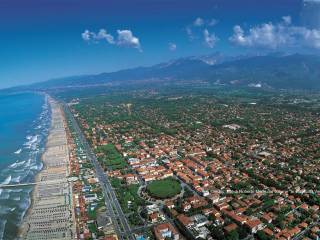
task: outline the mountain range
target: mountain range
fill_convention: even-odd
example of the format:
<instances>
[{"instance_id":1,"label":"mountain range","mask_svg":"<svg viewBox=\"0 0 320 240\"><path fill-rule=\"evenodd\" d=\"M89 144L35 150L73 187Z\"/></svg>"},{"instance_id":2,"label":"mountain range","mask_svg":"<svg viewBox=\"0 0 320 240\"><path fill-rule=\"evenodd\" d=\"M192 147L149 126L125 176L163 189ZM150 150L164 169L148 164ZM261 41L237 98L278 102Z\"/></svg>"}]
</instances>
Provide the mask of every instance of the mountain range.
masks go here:
<instances>
[{"instance_id":1,"label":"mountain range","mask_svg":"<svg viewBox=\"0 0 320 240\"><path fill-rule=\"evenodd\" d=\"M28 86L28 88L41 90L51 88L78 87L105 85L112 85L149 84L157 83L166 84L184 84L185 82L196 84L200 82L211 85L217 85L247 87L281 89L289 89L320 90L320 56L296 54L289 55L283 54L273 54L261 56L249 56L249 55L233 57L225 56L219 53L197 57L186 57L155 65L148 67L140 67L113 72L93 75L78 76L56 79L34 84Z\"/></svg>"}]
</instances>

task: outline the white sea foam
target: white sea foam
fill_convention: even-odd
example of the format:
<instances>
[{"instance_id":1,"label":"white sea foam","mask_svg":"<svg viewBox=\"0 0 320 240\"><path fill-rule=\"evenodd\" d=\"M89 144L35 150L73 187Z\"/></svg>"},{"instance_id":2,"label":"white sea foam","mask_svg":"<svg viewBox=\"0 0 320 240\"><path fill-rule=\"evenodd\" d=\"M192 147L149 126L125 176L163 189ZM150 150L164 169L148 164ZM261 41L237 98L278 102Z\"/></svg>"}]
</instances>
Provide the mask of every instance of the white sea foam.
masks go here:
<instances>
[{"instance_id":1,"label":"white sea foam","mask_svg":"<svg viewBox=\"0 0 320 240\"><path fill-rule=\"evenodd\" d=\"M5 215L9 213L11 209L10 207L2 206L0 208L0 215Z\"/></svg>"},{"instance_id":2,"label":"white sea foam","mask_svg":"<svg viewBox=\"0 0 320 240\"><path fill-rule=\"evenodd\" d=\"M20 201L21 199L21 197L19 196L15 197L13 197L12 200L16 201Z\"/></svg>"},{"instance_id":3,"label":"white sea foam","mask_svg":"<svg viewBox=\"0 0 320 240\"><path fill-rule=\"evenodd\" d=\"M14 153L18 155L22 152L22 149L21 148L16 151Z\"/></svg>"},{"instance_id":4,"label":"white sea foam","mask_svg":"<svg viewBox=\"0 0 320 240\"><path fill-rule=\"evenodd\" d=\"M23 208L23 211L21 215L21 220L19 221L23 221L22 220L25 215L25 214L27 211L31 203L31 201L30 197L26 198L25 200L21 201L19 201L19 206L22 210Z\"/></svg>"},{"instance_id":5,"label":"white sea foam","mask_svg":"<svg viewBox=\"0 0 320 240\"><path fill-rule=\"evenodd\" d=\"M24 201L19 202L19 206L21 209L25 209L29 207L30 203L30 199L29 198L25 198L25 199L22 200Z\"/></svg>"},{"instance_id":6,"label":"white sea foam","mask_svg":"<svg viewBox=\"0 0 320 240\"><path fill-rule=\"evenodd\" d=\"M12 178L10 174L1 184L9 184L10 183Z\"/></svg>"},{"instance_id":7,"label":"white sea foam","mask_svg":"<svg viewBox=\"0 0 320 240\"><path fill-rule=\"evenodd\" d=\"M17 162L14 163L10 165L9 164L9 168L16 168L17 166Z\"/></svg>"},{"instance_id":8,"label":"white sea foam","mask_svg":"<svg viewBox=\"0 0 320 240\"><path fill-rule=\"evenodd\" d=\"M30 168L30 170L38 170L40 168L36 165L32 165Z\"/></svg>"},{"instance_id":9,"label":"white sea foam","mask_svg":"<svg viewBox=\"0 0 320 240\"><path fill-rule=\"evenodd\" d=\"M9 168L16 168L23 165L26 161L24 161L18 162L18 161L14 163L10 165L9 164Z\"/></svg>"},{"instance_id":10,"label":"white sea foam","mask_svg":"<svg viewBox=\"0 0 320 240\"><path fill-rule=\"evenodd\" d=\"M17 168L12 170L14 171L12 172L17 173L21 173L25 172L25 169L21 169Z\"/></svg>"},{"instance_id":11,"label":"white sea foam","mask_svg":"<svg viewBox=\"0 0 320 240\"><path fill-rule=\"evenodd\" d=\"M13 188L12 187L11 192L15 193L19 193L23 191L23 189L21 188Z\"/></svg>"},{"instance_id":12,"label":"white sea foam","mask_svg":"<svg viewBox=\"0 0 320 240\"><path fill-rule=\"evenodd\" d=\"M40 154L42 154L44 150L44 140L47 136L48 130L49 130L51 110L46 98L46 100L42 107L41 112L27 131L25 142L21 148L17 147L15 153L19 159L19 160L13 163L7 168L0 170L1 178L0 184L5 184L29 181L42 167L42 163L40 160ZM3 235L6 225L6 213L18 217L15 219L11 219L13 224L19 225L23 219L23 218L31 203L30 196L33 187L24 187L20 188L0 189L0 199L5 199L4 203L11 201L10 205L1 204L0 208L0 212L6 212L0 219L0 240L3 240Z\"/></svg>"},{"instance_id":13,"label":"white sea foam","mask_svg":"<svg viewBox=\"0 0 320 240\"><path fill-rule=\"evenodd\" d=\"M17 176L17 177L12 178L12 182L16 183L20 183L21 176Z\"/></svg>"},{"instance_id":14,"label":"white sea foam","mask_svg":"<svg viewBox=\"0 0 320 240\"><path fill-rule=\"evenodd\" d=\"M27 138L28 141L25 143L24 144L25 147L29 149L31 148L32 149L36 146L40 139L39 140L39 135L36 135L32 136L28 135Z\"/></svg>"},{"instance_id":15,"label":"white sea foam","mask_svg":"<svg viewBox=\"0 0 320 240\"><path fill-rule=\"evenodd\" d=\"M21 174L20 174L23 180L24 179L28 176L29 176L29 175L31 171L29 167L28 169L24 170L25 171Z\"/></svg>"},{"instance_id":16,"label":"white sea foam","mask_svg":"<svg viewBox=\"0 0 320 240\"><path fill-rule=\"evenodd\" d=\"M25 166L25 167L29 167L31 164L31 158L29 158L26 163Z\"/></svg>"}]
</instances>

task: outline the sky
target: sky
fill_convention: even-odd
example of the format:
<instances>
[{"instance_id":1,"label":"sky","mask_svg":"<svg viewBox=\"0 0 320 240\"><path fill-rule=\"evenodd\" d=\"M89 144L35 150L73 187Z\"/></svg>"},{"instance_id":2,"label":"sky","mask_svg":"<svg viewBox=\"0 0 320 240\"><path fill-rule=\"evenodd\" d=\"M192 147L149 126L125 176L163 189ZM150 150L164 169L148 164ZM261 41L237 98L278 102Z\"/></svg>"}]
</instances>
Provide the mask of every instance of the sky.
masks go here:
<instances>
[{"instance_id":1,"label":"sky","mask_svg":"<svg viewBox=\"0 0 320 240\"><path fill-rule=\"evenodd\" d=\"M0 88L31 83L60 77L108 72L140 66L147 66L181 57L203 55L219 52L228 55L235 55L251 53L262 53L275 51L320 53L320 0L133 0L0 0Z\"/></svg>"}]
</instances>

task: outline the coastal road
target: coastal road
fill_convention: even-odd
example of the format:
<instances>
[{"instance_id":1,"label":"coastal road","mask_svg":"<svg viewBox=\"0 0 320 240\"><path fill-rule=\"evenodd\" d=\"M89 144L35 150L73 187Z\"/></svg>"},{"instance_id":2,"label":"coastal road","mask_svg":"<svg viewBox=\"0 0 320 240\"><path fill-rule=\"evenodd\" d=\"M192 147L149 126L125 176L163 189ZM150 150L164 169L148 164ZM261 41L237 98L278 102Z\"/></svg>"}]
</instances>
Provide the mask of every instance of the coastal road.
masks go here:
<instances>
[{"instance_id":1,"label":"coastal road","mask_svg":"<svg viewBox=\"0 0 320 240\"><path fill-rule=\"evenodd\" d=\"M86 154L88 158L92 163L95 168L96 173L104 193L105 201L108 212L113 221L115 228L117 234L120 239L128 239L133 240L135 239L132 233L132 231L126 217L123 212L120 205L115 193L107 176L100 165L95 155L83 134L77 122L69 108L65 103L62 103L65 113L71 121L72 124L77 134L79 139L83 146Z\"/></svg>"}]
</instances>

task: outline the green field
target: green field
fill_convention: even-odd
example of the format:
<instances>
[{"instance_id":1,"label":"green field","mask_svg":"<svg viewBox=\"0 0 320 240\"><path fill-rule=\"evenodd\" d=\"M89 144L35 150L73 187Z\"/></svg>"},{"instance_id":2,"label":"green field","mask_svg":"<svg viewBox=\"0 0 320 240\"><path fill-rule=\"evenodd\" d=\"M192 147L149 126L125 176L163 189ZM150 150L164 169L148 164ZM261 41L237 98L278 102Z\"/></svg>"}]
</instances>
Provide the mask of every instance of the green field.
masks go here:
<instances>
[{"instance_id":1,"label":"green field","mask_svg":"<svg viewBox=\"0 0 320 240\"><path fill-rule=\"evenodd\" d=\"M97 149L98 154L99 153L103 153L104 154L103 156L98 158L98 160L102 163L104 167L106 167L111 170L122 169L126 167L127 165L127 163L120 153L116 150L113 144L106 144L108 145L100 146Z\"/></svg>"},{"instance_id":2,"label":"green field","mask_svg":"<svg viewBox=\"0 0 320 240\"><path fill-rule=\"evenodd\" d=\"M169 198L173 197L181 192L181 187L179 181L172 178L165 178L167 179L157 180L152 182L147 186L147 190L149 194L153 197L161 199Z\"/></svg>"}]
</instances>

